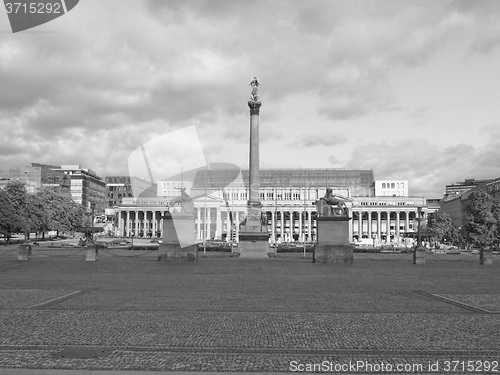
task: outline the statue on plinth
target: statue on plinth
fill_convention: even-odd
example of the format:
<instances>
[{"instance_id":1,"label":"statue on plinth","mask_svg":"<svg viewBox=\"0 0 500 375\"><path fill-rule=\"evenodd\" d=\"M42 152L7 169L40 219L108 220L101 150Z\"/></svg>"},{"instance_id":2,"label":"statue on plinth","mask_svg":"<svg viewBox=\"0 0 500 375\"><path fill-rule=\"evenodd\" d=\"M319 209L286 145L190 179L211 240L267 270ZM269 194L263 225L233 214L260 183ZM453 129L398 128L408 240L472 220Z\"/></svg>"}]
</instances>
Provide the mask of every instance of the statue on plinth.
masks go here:
<instances>
[{"instance_id":1,"label":"statue on plinth","mask_svg":"<svg viewBox=\"0 0 500 375\"><path fill-rule=\"evenodd\" d=\"M324 196L317 200L316 204L317 208L317 212L320 217L348 217L348 212L347 207L345 204L346 199L340 197L333 194L331 188L327 188Z\"/></svg>"},{"instance_id":2,"label":"statue on plinth","mask_svg":"<svg viewBox=\"0 0 500 375\"><path fill-rule=\"evenodd\" d=\"M181 196L176 197L172 199L169 203L168 208L172 207L177 204L180 204L181 208L181 213L193 214L194 210L194 203L192 199L186 192L186 188L182 187L181 190Z\"/></svg>"}]
</instances>

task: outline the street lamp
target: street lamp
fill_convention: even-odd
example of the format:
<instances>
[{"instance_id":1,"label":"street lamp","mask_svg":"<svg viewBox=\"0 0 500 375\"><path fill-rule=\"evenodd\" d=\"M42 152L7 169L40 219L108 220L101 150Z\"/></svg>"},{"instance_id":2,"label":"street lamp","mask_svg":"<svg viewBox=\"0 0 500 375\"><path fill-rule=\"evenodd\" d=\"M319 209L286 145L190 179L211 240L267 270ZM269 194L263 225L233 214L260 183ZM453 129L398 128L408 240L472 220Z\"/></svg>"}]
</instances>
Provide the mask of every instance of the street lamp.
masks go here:
<instances>
[{"instance_id":1,"label":"street lamp","mask_svg":"<svg viewBox=\"0 0 500 375\"><path fill-rule=\"evenodd\" d=\"M92 211L92 217L91 226L92 230L91 235L91 243L94 243L94 213L96 205L96 203L95 202L91 202L90 206Z\"/></svg>"},{"instance_id":2,"label":"street lamp","mask_svg":"<svg viewBox=\"0 0 500 375\"><path fill-rule=\"evenodd\" d=\"M422 207L418 206L420 207L417 207L418 216L417 221L418 224L417 229L417 247L421 247L422 246L421 235L421 230L422 212Z\"/></svg>"},{"instance_id":3,"label":"street lamp","mask_svg":"<svg viewBox=\"0 0 500 375\"><path fill-rule=\"evenodd\" d=\"M417 264L417 251L421 251L422 242L421 239L421 231L422 211L422 207L418 206L417 209L418 216L417 219L417 244L413 252L413 264Z\"/></svg>"}]
</instances>

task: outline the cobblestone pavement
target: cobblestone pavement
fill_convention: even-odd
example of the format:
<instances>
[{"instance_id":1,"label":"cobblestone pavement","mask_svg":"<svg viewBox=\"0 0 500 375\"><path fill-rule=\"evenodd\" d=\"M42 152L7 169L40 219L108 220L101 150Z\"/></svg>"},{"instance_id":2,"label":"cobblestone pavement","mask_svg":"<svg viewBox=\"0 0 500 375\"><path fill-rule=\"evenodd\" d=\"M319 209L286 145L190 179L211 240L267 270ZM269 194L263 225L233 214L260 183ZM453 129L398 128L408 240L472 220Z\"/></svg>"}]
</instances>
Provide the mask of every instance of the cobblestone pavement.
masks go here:
<instances>
[{"instance_id":1,"label":"cobblestone pavement","mask_svg":"<svg viewBox=\"0 0 500 375\"><path fill-rule=\"evenodd\" d=\"M491 266L480 266L478 258L469 255L429 256L426 265L413 265L409 254L356 254L353 265L334 265L314 264L300 254L282 255L272 259L203 258L196 264L173 264L156 261L154 252L104 252L96 262L85 262L84 255L68 248L59 253L35 253L31 262L17 262L15 251L0 250L0 374L10 369L109 370L263 372L287 372L304 369L333 372L345 372L458 373L500 373L500 341L500 258Z\"/></svg>"}]
</instances>

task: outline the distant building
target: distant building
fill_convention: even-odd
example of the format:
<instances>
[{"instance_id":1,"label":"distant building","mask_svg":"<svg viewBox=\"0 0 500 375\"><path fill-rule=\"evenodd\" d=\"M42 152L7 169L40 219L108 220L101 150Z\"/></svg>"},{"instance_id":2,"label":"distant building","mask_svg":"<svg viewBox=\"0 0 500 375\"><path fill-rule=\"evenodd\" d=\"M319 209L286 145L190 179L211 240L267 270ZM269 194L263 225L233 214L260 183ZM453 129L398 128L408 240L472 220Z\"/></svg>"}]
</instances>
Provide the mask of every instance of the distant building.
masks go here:
<instances>
[{"instance_id":1,"label":"distant building","mask_svg":"<svg viewBox=\"0 0 500 375\"><path fill-rule=\"evenodd\" d=\"M57 171L64 173L70 177L70 194L72 199L76 202L82 204L89 212L91 208L91 203L95 203L95 213L104 213L106 205L106 185L102 178L93 171L89 169L83 168L79 165L62 165Z\"/></svg>"},{"instance_id":2,"label":"distant building","mask_svg":"<svg viewBox=\"0 0 500 375\"><path fill-rule=\"evenodd\" d=\"M400 196L407 197L409 193L408 192L408 180L376 180L374 184L374 196Z\"/></svg>"},{"instance_id":3,"label":"distant building","mask_svg":"<svg viewBox=\"0 0 500 375\"><path fill-rule=\"evenodd\" d=\"M465 224L466 209L469 203L469 196L474 191L481 190L487 192L496 200L500 201L500 178L484 180L479 181L477 180L465 180L464 189L460 194L458 191L452 194L446 194L440 202L441 210L450 216L455 226L460 227Z\"/></svg>"},{"instance_id":4,"label":"distant building","mask_svg":"<svg viewBox=\"0 0 500 375\"><path fill-rule=\"evenodd\" d=\"M4 188L10 182L14 181L18 181L26 185L27 193L34 193L42 186L41 179L41 168L33 166L27 166L1 167L0 165L0 188Z\"/></svg>"},{"instance_id":5,"label":"distant building","mask_svg":"<svg viewBox=\"0 0 500 375\"><path fill-rule=\"evenodd\" d=\"M40 168L41 173L41 187L50 189L57 190L70 196L71 176L67 174L60 170L60 166L49 165L45 164L35 163L31 163L32 167Z\"/></svg>"},{"instance_id":6,"label":"distant building","mask_svg":"<svg viewBox=\"0 0 500 375\"><path fill-rule=\"evenodd\" d=\"M445 188L445 197L448 196L454 196L459 195L479 185L492 181L491 179L485 180L466 179L462 182L457 182L454 184L446 185Z\"/></svg>"},{"instance_id":7,"label":"distant building","mask_svg":"<svg viewBox=\"0 0 500 375\"><path fill-rule=\"evenodd\" d=\"M267 218L270 242L316 241L316 200L325 195L326 187L332 188L333 193L347 199L346 205L352 218L349 222L349 235L351 242L365 238L373 239L375 243L401 242L407 232L415 232L418 215L418 208L422 207L424 216L427 212L425 198L405 196L375 196L375 181L372 169L261 169L259 197L262 205L262 212ZM238 180L234 181L234 173L222 170L198 170L193 178L188 179L193 182L189 194L193 199L195 206L195 227L197 240L231 238L238 241L239 236L239 224L245 219L249 194L248 170L242 170ZM172 185L157 184L159 191L165 195L156 197L124 198L115 210L117 217L117 235L153 236L162 234L162 217L167 210L169 200L174 197L180 195L180 187L185 186L187 178L176 176L164 181ZM408 189L406 181L399 181L399 191L403 194ZM398 183L392 180L384 183ZM387 192L393 188L389 185Z\"/></svg>"},{"instance_id":8,"label":"distant building","mask_svg":"<svg viewBox=\"0 0 500 375\"><path fill-rule=\"evenodd\" d=\"M124 198L130 198L134 197L134 193L141 192L138 196L145 197L152 197L156 196L156 184L152 184L148 181L137 177L121 176L107 176L105 178L107 202L107 207L110 208L121 204Z\"/></svg>"},{"instance_id":9,"label":"distant building","mask_svg":"<svg viewBox=\"0 0 500 375\"><path fill-rule=\"evenodd\" d=\"M439 198L429 198L425 200L428 208L428 214L433 213L440 210L440 203L441 199Z\"/></svg>"}]
</instances>

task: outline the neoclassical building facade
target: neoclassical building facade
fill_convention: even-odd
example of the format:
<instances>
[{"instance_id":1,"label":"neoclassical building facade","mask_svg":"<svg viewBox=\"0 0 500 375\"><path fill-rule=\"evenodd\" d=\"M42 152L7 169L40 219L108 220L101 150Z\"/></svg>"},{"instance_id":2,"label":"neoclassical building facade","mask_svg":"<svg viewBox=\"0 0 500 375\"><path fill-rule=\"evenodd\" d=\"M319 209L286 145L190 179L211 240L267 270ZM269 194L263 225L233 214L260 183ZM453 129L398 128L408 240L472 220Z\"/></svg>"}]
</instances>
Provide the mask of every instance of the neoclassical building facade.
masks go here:
<instances>
[{"instance_id":1,"label":"neoclassical building facade","mask_svg":"<svg viewBox=\"0 0 500 375\"><path fill-rule=\"evenodd\" d=\"M406 233L416 232L419 206L424 218L427 210L425 199L421 197L395 196L375 196L375 183L372 169L265 169L260 171L260 183L259 194L263 214L267 219L270 241L274 243L299 241L314 242L316 238L316 200L325 195L326 187L332 188L334 194L345 198L350 218L350 240L371 239L375 242L400 242ZM248 171L242 170L238 177L234 179L234 171L229 172L222 170L201 170L196 173L188 193L193 199L195 206L194 216L197 241L213 239L239 241L239 224L245 219L248 196ZM128 236L162 236L162 217L168 210L168 203L172 197L151 197L123 198L121 205L114 207L117 235ZM180 210L171 207L170 211Z\"/></svg>"}]
</instances>

